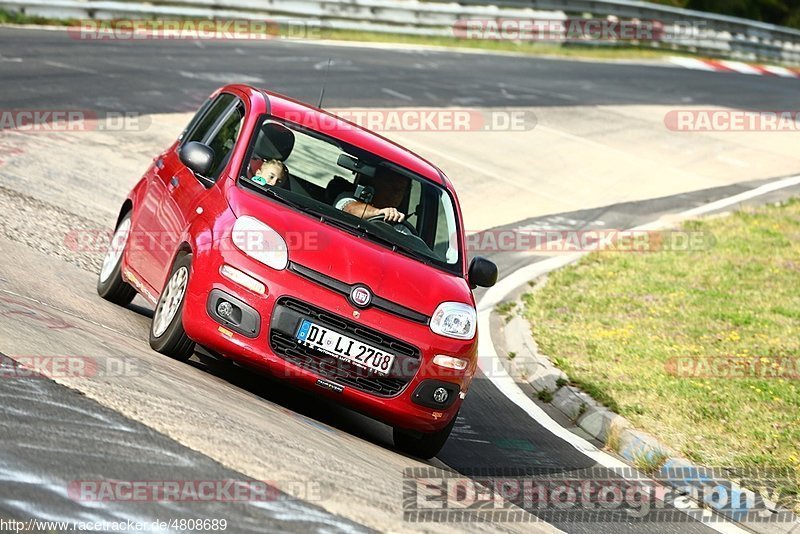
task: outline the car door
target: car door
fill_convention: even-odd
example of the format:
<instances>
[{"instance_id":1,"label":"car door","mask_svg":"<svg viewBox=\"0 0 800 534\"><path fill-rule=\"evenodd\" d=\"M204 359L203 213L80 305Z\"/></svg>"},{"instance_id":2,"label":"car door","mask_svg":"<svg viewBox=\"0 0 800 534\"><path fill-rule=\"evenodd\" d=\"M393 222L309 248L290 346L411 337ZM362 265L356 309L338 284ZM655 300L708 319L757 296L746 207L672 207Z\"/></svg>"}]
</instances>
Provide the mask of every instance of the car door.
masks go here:
<instances>
[{"instance_id":1,"label":"car door","mask_svg":"<svg viewBox=\"0 0 800 534\"><path fill-rule=\"evenodd\" d=\"M157 259L161 256L156 248L161 246L163 225L160 220L161 204L166 194L166 186L164 179L172 169L164 169L168 165L174 169L174 160L169 159L170 155L188 133L195 131L198 125L208 113L209 109L217 99L210 99L206 100L173 145L153 159L153 162L144 175L145 189L132 221L132 238L128 247L127 260L128 266L150 285L160 271L157 267Z\"/></svg>"},{"instance_id":2,"label":"car door","mask_svg":"<svg viewBox=\"0 0 800 534\"><path fill-rule=\"evenodd\" d=\"M159 292L168 276L174 254L184 230L198 214L198 208L202 207L205 197L210 194L218 194L218 188L213 186L226 166L241 127L244 115L244 106L237 97L224 93L216 98L201 118L187 130L178 143L163 155L160 165L156 164L153 192L157 209L155 219L151 226L159 238L150 250L151 260L146 269L140 273L147 283ZM202 181L180 161L180 150L187 143L193 141L204 143L215 151L210 173Z\"/></svg>"}]
</instances>

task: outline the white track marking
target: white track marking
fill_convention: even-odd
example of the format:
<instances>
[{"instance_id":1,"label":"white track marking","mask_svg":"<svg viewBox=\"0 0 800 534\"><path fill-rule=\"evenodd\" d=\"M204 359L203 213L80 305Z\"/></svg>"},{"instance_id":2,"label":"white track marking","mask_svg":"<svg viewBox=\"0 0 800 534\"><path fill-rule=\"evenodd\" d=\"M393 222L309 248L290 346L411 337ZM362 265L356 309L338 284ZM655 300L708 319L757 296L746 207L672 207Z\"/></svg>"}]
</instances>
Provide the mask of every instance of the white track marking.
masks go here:
<instances>
[{"instance_id":1,"label":"white track marking","mask_svg":"<svg viewBox=\"0 0 800 534\"><path fill-rule=\"evenodd\" d=\"M407 95L391 89L387 88L383 88L380 90L386 94L390 95L403 100L409 101L413 101L413 98Z\"/></svg>"},{"instance_id":2,"label":"white track marking","mask_svg":"<svg viewBox=\"0 0 800 534\"><path fill-rule=\"evenodd\" d=\"M669 59L671 63L687 68L696 70L700 70L716 72L718 70L700 60L692 58L680 57L673 57Z\"/></svg>"},{"instance_id":3,"label":"white track marking","mask_svg":"<svg viewBox=\"0 0 800 534\"><path fill-rule=\"evenodd\" d=\"M788 69L783 67L766 65L768 66L764 66L764 69L778 76L788 78L796 78L800 77L799 74Z\"/></svg>"},{"instance_id":4,"label":"white track marking","mask_svg":"<svg viewBox=\"0 0 800 534\"><path fill-rule=\"evenodd\" d=\"M710 72L733 72L750 75L768 76L773 75L785 78L800 78L800 73L790 69L778 66L770 65L754 65L742 62L729 60L721 60L716 63L700 59L684 57L670 57L668 61L673 64L688 69L705 71Z\"/></svg>"},{"instance_id":5,"label":"white track marking","mask_svg":"<svg viewBox=\"0 0 800 534\"><path fill-rule=\"evenodd\" d=\"M800 185L800 175L797 175L772 182L734 196L723 199L680 213L677 217L684 218L688 218L700 216L756 197L782 189L798 185Z\"/></svg>"},{"instance_id":6,"label":"white track marking","mask_svg":"<svg viewBox=\"0 0 800 534\"><path fill-rule=\"evenodd\" d=\"M727 68L743 74L756 75L764 75L761 71L748 64L740 62L723 60L720 64Z\"/></svg>"},{"instance_id":7,"label":"white track marking","mask_svg":"<svg viewBox=\"0 0 800 534\"><path fill-rule=\"evenodd\" d=\"M500 302L515 289L538 276L575 262L588 253L580 252L555 257L526 266L505 277L496 285L488 290L478 303L478 314L479 330L485 333L479 339L479 368L499 391L552 434L560 438L600 465L620 474L624 478L625 471L630 469L629 465L601 450L556 422L528 397L505 370L502 365L494 365L498 356L495 350L490 327L490 315L495 305ZM800 175L769 183L746 192L682 212L673 217L656 221L637 227L637 229L653 229L668 226L680 220L700 216L772 192L800 184ZM712 521L703 524L721 533L746 532L732 522Z\"/></svg>"},{"instance_id":8,"label":"white track marking","mask_svg":"<svg viewBox=\"0 0 800 534\"><path fill-rule=\"evenodd\" d=\"M41 63L54 67L89 74L98 74L98 72L94 70L75 66L69 65L61 62L46 60Z\"/></svg>"}]
</instances>

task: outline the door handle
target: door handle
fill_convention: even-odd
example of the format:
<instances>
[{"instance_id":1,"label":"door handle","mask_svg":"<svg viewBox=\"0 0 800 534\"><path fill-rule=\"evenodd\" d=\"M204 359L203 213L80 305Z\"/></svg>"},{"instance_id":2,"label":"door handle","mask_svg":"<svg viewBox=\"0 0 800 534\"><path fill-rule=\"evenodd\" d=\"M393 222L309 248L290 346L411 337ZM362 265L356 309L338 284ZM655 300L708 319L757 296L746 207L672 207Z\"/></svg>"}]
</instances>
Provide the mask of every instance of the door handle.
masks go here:
<instances>
[{"instance_id":1,"label":"door handle","mask_svg":"<svg viewBox=\"0 0 800 534\"><path fill-rule=\"evenodd\" d=\"M163 159L159 158L155 161L155 164L158 169L163 169L164 167L164 163Z\"/></svg>"},{"instance_id":2,"label":"door handle","mask_svg":"<svg viewBox=\"0 0 800 534\"><path fill-rule=\"evenodd\" d=\"M173 176L171 179L170 183L172 188L175 188L179 186L179 180L177 176Z\"/></svg>"}]
</instances>

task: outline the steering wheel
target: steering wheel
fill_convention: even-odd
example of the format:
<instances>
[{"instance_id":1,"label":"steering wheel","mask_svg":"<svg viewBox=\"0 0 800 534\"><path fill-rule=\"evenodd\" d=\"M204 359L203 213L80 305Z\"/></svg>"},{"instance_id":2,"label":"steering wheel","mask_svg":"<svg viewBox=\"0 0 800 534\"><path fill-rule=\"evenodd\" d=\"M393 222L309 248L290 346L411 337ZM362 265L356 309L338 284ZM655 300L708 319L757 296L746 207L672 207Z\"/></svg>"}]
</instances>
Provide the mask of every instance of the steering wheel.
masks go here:
<instances>
[{"instance_id":1,"label":"steering wheel","mask_svg":"<svg viewBox=\"0 0 800 534\"><path fill-rule=\"evenodd\" d=\"M390 222L386 221L383 214L370 217L366 219L369 222L379 222L391 227L396 231L405 235L416 236L416 230L412 224L406 219L401 222Z\"/></svg>"}]
</instances>

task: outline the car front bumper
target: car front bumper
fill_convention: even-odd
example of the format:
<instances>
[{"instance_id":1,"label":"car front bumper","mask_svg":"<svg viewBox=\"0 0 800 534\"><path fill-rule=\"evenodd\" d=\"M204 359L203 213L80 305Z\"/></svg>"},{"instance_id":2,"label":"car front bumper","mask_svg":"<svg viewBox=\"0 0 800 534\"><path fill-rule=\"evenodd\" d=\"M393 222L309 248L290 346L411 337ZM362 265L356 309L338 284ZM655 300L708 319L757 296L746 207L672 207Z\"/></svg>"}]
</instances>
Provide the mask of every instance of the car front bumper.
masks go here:
<instances>
[{"instance_id":1,"label":"car front bumper","mask_svg":"<svg viewBox=\"0 0 800 534\"><path fill-rule=\"evenodd\" d=\"M396 427L423 432L434 432L446 427L458 411L475 371L477 339L466 341L447 338L433 333L428 326L373 308L356 310L344 296L320 285L288 269L277 271L263 265L235 249L223 250L213 249L195 252L183 314L183 322L187 335L199 344L242 364L252 366ZM386 339L403 342L417 350L416 357L391 350L397 356L389 379L396 379L386 390L377 391L361 382L341 379L336 373L350 367L347 363L316 355L316 365L311 365L307 357L310 349L293 347L291 343L299 321L309 318L319 321L320 317L309 317L308 309L324 314L323 320L341 333L341 325L360 327L363 335L376 334ZM223 265L228 265L263 283L266 288L265 294L259 294L222 275L220 271ZM467 360L468 366L463 370L443 368L431 363L438 353ZM243 313L228 322L214 311L221 299L229 301ZM447 402L438 403L432 398L438 388L448 391ZM357 337L348 329L346 335ZM404 382L399 389L397 380ZM376 338L365 338L374 343Z\"/></svg>"}]
</instances>

